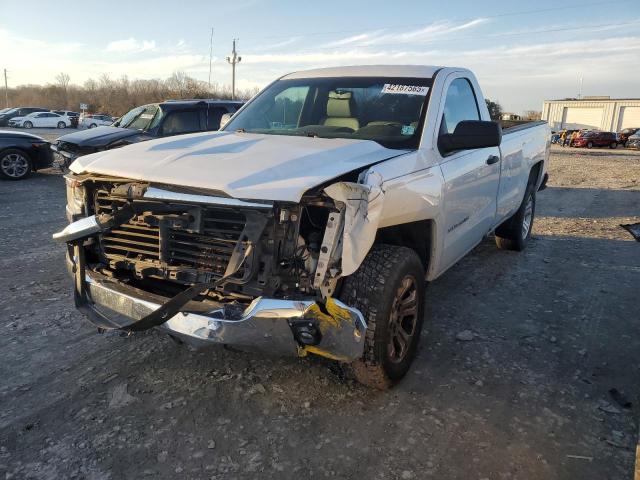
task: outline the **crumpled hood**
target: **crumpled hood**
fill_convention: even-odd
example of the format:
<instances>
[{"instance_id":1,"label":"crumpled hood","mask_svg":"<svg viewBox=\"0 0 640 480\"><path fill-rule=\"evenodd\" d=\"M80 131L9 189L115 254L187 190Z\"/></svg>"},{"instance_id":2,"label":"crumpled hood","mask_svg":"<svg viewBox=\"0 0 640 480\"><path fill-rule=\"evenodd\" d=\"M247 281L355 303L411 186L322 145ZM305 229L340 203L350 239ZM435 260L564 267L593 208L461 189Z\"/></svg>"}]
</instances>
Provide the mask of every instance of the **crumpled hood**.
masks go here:
<instances>
[{"instance_id":1,"label":"crumpled hood","mask_svg":"<svg viewBox=\"0 0 640 480\"><path fill-rule=\"evenodd\" d=\"M341 175L377 162L406 153L402 150L388 149L370 140L330 139L277 135L219 132L207 132L159 139L84 156L75 161L70 168L74 173L93 173L144 181L223 191L234 198L288 201L297 202L307 190Z\"/></svg>"},{"instance_id":2,"label":"crumpled hood","mask_svg":"<svg viewBox=\"0 0 640 480\"><path fill-rule=\"evenodd\" d=\"M83 147L104 147L118 140L136 135L141 132L137 130L108 126L102 126L94 128L82 130L61 136L56 140L69 143Z\"/></svg>"}]
</instances>

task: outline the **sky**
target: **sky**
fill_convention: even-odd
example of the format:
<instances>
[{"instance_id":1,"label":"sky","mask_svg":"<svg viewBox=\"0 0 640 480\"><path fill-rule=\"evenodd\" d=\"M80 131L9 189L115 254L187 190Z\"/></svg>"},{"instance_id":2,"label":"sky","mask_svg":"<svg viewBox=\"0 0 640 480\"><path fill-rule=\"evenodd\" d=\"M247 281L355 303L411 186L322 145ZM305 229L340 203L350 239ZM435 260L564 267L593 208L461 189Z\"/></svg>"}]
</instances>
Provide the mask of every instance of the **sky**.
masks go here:
<instances>
[{"instance_id":1,"label":"sky","mask_svg":"<svg viewBox=\"0 0 640 480\"><path fill-rule=\"evenodd\" d=\"M106 73L113 78L165 78L178 70L203 81L209 81L210 28L214 27L212 82L224 85L231 84L231 68L225 61L235 37L242 60L237 67L238 88L260 88L287 72L317 67L362 64L416 64L467 67L475 72L486 96L500 103L505 111L541 110L543 99L577 97L582 83L582 95L608 95L612 97L640 97L640 0L616 1L538 0L534 2L511 2L488 0L317 1L289 0L165 1L141 2L113 0L54 1L31 1L0 0L0 69L7 68L9 85L54 83L56 74L66 72L77 85Z\"/></svg>"}]
</instances>

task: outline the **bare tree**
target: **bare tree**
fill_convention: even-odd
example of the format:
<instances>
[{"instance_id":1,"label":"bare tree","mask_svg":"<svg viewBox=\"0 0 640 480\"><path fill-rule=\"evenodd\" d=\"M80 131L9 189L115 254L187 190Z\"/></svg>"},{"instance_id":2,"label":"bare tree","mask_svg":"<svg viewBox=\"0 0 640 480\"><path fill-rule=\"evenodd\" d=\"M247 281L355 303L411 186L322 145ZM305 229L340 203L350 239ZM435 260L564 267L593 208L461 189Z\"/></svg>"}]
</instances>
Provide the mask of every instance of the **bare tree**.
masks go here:
<instances>
[{"instance_id":1,"label":"bare tree","mask_svg":"<svg viewBox=\"0 0 640 480\"><path fill-rule=\"evenodd\" d=\"M535 121L537 121L541 119L542 112L540 111L532 110L528 110L524 112L523 117L524 120Z\"/></svg>"},{"instance_id":2,"label":"bare tree","mask_svg":"<svg viewBox=\"0 0 640 480\"><path fill-rule=\"evenodd\" d=\"M114 80L107 74L103 74L97 79L88 79L82 86L71 84L69 74L59 73L55 78L55 82L47 85L24 85L9 89L9 93L17 106L36 106L54 109L63 109L78 108L80 103L88 103L90 112L110 114L116 116L121 116L135 106L161 102L168 99L205 98L231 99L230 87L213 84L210 89L207 83L190 77L184 72L176 71L168 79L131 80L126 76ZM257 93L257 89L236 92L237 97L247 99Z\"/></svg>"},{"instance_id":3,"label":"bare tree","mask_svg":"<svg viewBox=\"0 0 640 480\"><path fill-rule=\"evenodd\" d=\"M497 121L501 119L502 112L502 108L500 104L489 99L485 99L486 104L489 111L490 117L492 120Z\"/></svg>"},{"instance_id":4,"label":"bare tree","mask_svg":"<svg viewBox=\"0 0 640 480\"><path fill-rule=\"evenodd\" d=\"M67 73L63 72L62 72L55 76L56 83L59 87L63 88L66 92L70 83L70 77Z\"/></svg>"},{"instance_id":5,"label":"bare tree","mask_svg":"<svg viewBox=\"0 0 640 480\"><path fill-rule=\"evenodd\" d=\"M65 109L69 107L69 91L70 77L66 72L62 72L55 76L56 84L60 93L60 98L61 106Z\"/></svg>"}]
</instances>

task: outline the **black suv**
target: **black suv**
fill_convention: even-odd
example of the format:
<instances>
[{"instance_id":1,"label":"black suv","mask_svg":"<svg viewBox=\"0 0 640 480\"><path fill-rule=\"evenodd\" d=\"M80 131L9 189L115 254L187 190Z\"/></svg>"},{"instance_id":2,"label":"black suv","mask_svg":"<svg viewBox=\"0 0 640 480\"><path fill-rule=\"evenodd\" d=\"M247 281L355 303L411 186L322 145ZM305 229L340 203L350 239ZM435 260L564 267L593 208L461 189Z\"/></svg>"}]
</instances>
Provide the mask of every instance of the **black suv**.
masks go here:
<instances>
[{"instance_id":1,"label":"black suv","mask_svg":"<svg viewBox=\"0 0 640 480\"><path fill-rule=\"evenodd\" d=\"M58 138L51 148L65 158L65 165L69 163L79 156L156 138L196 132L219 130L221 117L227 113L233 114L242 106L243 102L220 100L170 100L160 103L141 106L133 109L121 117L111 126L102 126L65 135Z\"/></svg>"},{"instance_id":2,"label":"black suv","mask_svg":"<svg viewBox=\"0 0 640 480\"><path fill-rule=\"evenodd\" d=\"M0 126L8 126L9 121L13 118L25 116L32 113L37 112L48 112L51 110L46 108L32 107L19 107L17 108L13 108L6 111L0 113Z\"/></svg>"}]
</instances>

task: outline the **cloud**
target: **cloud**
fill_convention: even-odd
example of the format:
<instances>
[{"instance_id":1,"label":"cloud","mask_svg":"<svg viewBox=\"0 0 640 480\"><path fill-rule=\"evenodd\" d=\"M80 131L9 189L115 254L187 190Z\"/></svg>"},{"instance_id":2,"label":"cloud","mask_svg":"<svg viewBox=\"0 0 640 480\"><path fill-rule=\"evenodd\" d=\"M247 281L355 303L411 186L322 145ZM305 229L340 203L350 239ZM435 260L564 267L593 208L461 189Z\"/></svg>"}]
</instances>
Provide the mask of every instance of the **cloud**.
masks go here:
<instances>
[{"instance_id":1,"label":"cloud","mask_svg":"<svg viewBox=\"0 0 640 480\"><path fill-rule=\"evenodd\" d=\"M134 53L152 50L156 49L156 42L146 40L140 41L132 37L127 39L113 41L107 44L105 51L109 52L126 53Z\"/></svg>"},{"instance_id":2,"label":"cloud","mask_svg":"<svg viewBox=\"0 0 640 480\"><path fill-rule=\"evenodd\" d=\"M18 56L23 56L22 52L43 52L50 48L51 43L43 41L20 36L13 33L7 30L0 28L0 49L3 53L3 58L11 58L13 55ZM85 45L80 42L61 41L56 43L56 51L62 54L71 55L81 50Z\"/></svg>"},{"instance_id":3,"label":"cloud","mask_svg":"<svg viewBox=\"0 0 640 480\"><path fill-rule=\"evenodd\" d=\"M360 47L299 51L295 53L272 54L244 52L239 78L251 78L251 85L259 84L264 85L275 78L293 70L354 64L404 64L453 65L467 67L476 73L486 95L492 99L501 101L507 110L518 111L535 108L539 110L544 99L576 95L578 71L584 76L584 94L636 97L640 76L637 72L637 60L640 56L640 36L629 36L581 40L563 41L529 44L524 41L481 48L457 48L451 44L439 49L395 49L387 47ZM590 52L587 57L579 52Z\"/></svg>"},{"instance_id":4,"label":"cloud","mask_svg":"<svg viewBox=\"0 0 640 480\"><path fill-rule=\"evenodd\" d=\"M189 71L208 64L208 57L180 49L176 51L168 47L162 49L155 46L155 42L131 40L112 42L109 55L95 55L96 48L74 42L42 41L26 38L8 31L0 29L0 50L3 54L3 63L7 66L9 73L9 86L15 86L20 84L53 82L56 74L64 71L70 75L72 83L80 84L89 78L97 78L104 73L117 77L125 74L132 78L166 78L175 70ZM127 55L128 53L145 50L145 58Z\"/></svg>"},{"instance_id":5,"label":"cloud","mask_svg":"<svg viewBox=\"0 0 640 480\"><path fill-rule=\"evenodd\" d=\"M177 70L188 72L196 70L208 65L208 58L202 55L186 54L176 54L174 55L160 55L148 58L132 61L133 60L110 61L95 61L87 63L85 67L88 73L88 77L93 78L98 77L101 73L106 72L115 77L123 75L127 75L131 78L165 78L171 75L171 73Z\"/></svg>"},{"instance_id":6,"label":"cloud","mask_svg":"<svg viewBox=\"0 0 640 480\"><path fill-rule=\"evenodd\" d=\"M270 44L260 46L255 48L256 51L260 51L271 50L281 48L295 43L299 41L301 37L291 37L291 38L278 42Z\"/></svg>"},{"instance_id":7,"label":"cloud","mask_svg":"<svg viewBox=\"0 0 640 480\"><path fill-rule=\"evenodd\" d=\"M340 46L351 45L362 42L363 43L369 42L373 39L378 38L385 30L377 30L379 31L360 34L348 37L327 43L322 46L327 47L336 47Z\"/></svg>"},{"instance_id":8,"label":"cloud","mask_svg":"<svg viewBox=\"0 0 640 480\"><path fill-rule=\"evenodd\" d=\"M478 18L461 23L457 23L449 21L438 21L421 28L406 32L394 33L384 33L384 30L380 30L348 37L327 43L322 46L326 47L353 46L365 47L388 44L395 45L411 43L414 44L422 44L447 35L476 27L489 21L484 18Z\"/></svg>"},{"instance_id":9,"label":"cloud","mask_svg":"<svg viewBox=\"0 0 640 480\"><path fill-rule=\"evenodd\" d=\"M262 45L242 51L242 60L237 69L237 82L240 88L262 87L280 76L295 70L355 64L415 64L464 66L475 72L487 96L502 103L505 109L516 112L532 108L539 109L543 99L576 95L578 71L584 76L584 94L635 97L640 79L637 69L637 60L640 56L640 35L634 32L622 37L618 32L596 38L586 28L583 40L553 41L541 35L507 38L497 41L484 35L484 43L477 38L465 43L456 41L464 35L460 33L447 37L451 31L475 33L472 29L481 19L462 23L440 22L392 36L401 41L390 41L391 32L375 31L338 40L340 45L275 50L278 44ZM207 80L209 66L208 49L197 50L186 42L176 39L159 44L147 41L147 49L143 55L131 55L133 44L139 49L145 46L145 41L133 39L120 40L120 50L111 50L108 55L95 55L104 45L91 45L67 41L42 41L23 37L19 34L0 29L0 50L9 74L9 85L53 82L56 74L66 71L71 77L72 83L82 83L89 78L98 78L103 72L115 77L127 74L131 78L167 78L174 70L182 70L201 80ZM223 59L214 57L213 82L229 85L231 81L231 68ZM433 37L444 41L428 43ZM292 37L279 43L292 41Z\"/></svg>"}]
</instances>

